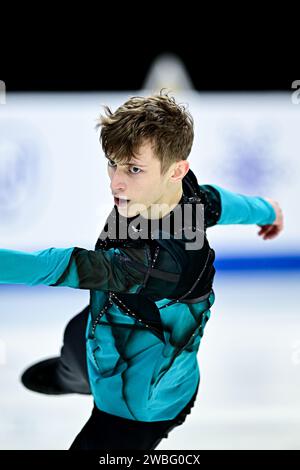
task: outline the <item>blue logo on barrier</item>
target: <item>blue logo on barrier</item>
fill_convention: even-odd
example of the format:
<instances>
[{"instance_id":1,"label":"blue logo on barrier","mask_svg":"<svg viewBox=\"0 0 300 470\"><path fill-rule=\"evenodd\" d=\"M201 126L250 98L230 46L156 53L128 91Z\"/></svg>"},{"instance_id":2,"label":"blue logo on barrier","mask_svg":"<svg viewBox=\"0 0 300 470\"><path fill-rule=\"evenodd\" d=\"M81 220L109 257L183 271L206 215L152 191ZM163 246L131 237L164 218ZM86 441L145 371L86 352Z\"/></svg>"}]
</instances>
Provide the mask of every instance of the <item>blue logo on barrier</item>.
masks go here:
<instances>
[{"instance_id":1,"label":"blue logo on barrier","mask_svg":"<svg viewBox=\"0 0 300 470\"><path fill-rule=\"evenodd\" d=\"M233 186L238 190L238 188L246 192L253 193L264 193L274 187L274 181L279 178L283 179L285 169L275 152L276 144L275 145L276 137L275 132L270 129L269 132L263 133L259 132L248 135L244 132L240 130L230 131L225 139L225 144L227 148L226 156L222 158L219 169L228 181L232 181Z\"/></svg>"},{"instance_id":2,"label":"blue logo on barrier","mask_svg":"<svg viewBox=\"0 0 300 470\"><path fill-rule=\"evenodd\" d=\"M7 216L19 211L34 196L34 188L37 182L38 174L38 161L35 152L34 145L31 145L30 142L19 142L11 140L1 140L0 141L0 213L1 217Z\"/></svg>"},{"instance_id":3,"label":"blue logo on barrier","mask_svg":"<svg viewBox=\"0 0 300 470\"><path fill-rule=\"evenodd\" d=\"M6 227L9 231L13 224L17 224L22 228L30 227L45 203L45 164L42 158L43 152L41 148L41 140L40 136L32 127L27 124L18 121L14 122L5 120L0 123L0 225L2 233Z\"/></svg>"}]
</instances>

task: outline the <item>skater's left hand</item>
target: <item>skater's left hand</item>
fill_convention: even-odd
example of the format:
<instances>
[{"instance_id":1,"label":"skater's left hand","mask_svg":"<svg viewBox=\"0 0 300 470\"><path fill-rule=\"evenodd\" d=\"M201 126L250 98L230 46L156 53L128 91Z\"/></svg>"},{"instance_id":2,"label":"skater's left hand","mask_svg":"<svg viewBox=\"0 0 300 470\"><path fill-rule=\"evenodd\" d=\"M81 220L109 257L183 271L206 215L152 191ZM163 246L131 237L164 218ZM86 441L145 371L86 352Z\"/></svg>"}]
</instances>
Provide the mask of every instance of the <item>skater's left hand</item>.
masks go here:
<instances>
[{"instance_id":1,"label":"skater's left hand","mask_svg":"<svg viewBox=\"0 0 300 470\"><path fill-rule=\"evenodd\" d=\"M274 222L272 224L266 225L257 225L262 228L261 229L258 233L258 235L263 237L264 240L272 239L279 235L279 233L283 230L284 224L283 218L283 214L278 202L266 197L263 199L265 199L271 204L274 209L276 214L276 218Z\"/></svg>"}]
</instances>

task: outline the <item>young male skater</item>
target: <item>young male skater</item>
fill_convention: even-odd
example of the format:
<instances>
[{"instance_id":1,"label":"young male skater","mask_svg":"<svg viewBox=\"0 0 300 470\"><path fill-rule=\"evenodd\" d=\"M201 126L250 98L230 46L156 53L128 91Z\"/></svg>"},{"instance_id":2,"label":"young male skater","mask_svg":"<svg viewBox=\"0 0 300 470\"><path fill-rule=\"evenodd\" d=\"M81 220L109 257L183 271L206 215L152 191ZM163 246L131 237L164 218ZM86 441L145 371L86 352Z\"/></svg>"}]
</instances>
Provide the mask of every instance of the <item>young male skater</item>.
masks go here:
<instances>
[{"instance_id":1,"label":"young male skater","mask_svg":"<svg viewBox=\"0 0 300 470\"><path fill-rule=\"evenodd\" d=\"M147 97L132 97L113 113L107 106L99 121L101 143L106 158L111 191L114 198L114 206L105 224L93 251L78 247L62 248L50 248L31 253L0 249L0 283L58 286L65 286L90 290L90 304L69 322L64 333L64 342L60 356L41 361L25 371L22 376L22 383L32 391L49 394L81 393L92 394L94 403L91 416L71 445L70 450L91 449L103 450L120 449L154 449L170 430L182 423L194 404L200 381L197 353L215 296L213 286L215 254L206 237L206 229L217 224L258 224L261 228L259 234L265 239L275 238L283 228L283 215L278 203L268 198L238 194L212 184L200 185L187 160L191 150L194 136L192 117L184 106L177 104L173 97L162 93Z\"/></svg>"}]
</instances>

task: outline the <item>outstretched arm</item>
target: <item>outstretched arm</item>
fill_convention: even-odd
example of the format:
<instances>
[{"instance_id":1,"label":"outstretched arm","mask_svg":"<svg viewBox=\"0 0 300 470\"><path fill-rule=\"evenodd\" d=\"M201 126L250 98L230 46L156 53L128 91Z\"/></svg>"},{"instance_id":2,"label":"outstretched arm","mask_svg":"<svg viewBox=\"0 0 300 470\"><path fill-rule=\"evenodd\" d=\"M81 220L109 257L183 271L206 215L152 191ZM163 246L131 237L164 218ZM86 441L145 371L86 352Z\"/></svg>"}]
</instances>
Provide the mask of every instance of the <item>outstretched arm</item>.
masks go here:
<instances>
[{"instance_id":1,"label":"outstretched arm","mask_svg":"<svg viewBox=\"0 0 300 470\"><path fill-rule=\"evenodd\" d=\"M283 229L283 217L281 208L277 202L269 198L265 198L258 196L249 196L227 190L217 185L201 185L199 189L205 192L206 211L205 216L208 222L207 226L233 224L258 224L261 228L259 234L265 239L271 239L278 235Z\"/></svg>"},{"instance_id":2,"label":"outstretched arm","mask_svg":"<svg viewBox=\"0 0 300 470\"><path fill-rule=\"evenodd\" d=\"M144 278L144 274L128 266L122 257L113 250L100 250L94 251L76 247L66 249L60 248L51 248L30 253L12 250L0 249L0 284L20 284L35 285L64 286L83 289L110 290L117 292L127 292L136 285L142 284Z\"/></svg>"}]
</instances>

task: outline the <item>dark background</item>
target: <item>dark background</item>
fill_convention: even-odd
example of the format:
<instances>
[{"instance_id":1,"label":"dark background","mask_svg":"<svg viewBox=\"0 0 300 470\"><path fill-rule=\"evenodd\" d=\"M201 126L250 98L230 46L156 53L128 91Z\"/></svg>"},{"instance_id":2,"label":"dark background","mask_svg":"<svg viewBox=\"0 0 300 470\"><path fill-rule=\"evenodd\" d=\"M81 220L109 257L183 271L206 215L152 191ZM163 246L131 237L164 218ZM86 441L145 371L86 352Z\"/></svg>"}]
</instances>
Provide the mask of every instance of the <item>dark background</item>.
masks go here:
<instances>
[{"instance_id":1,"label":"dark background","mask_svg":"<svg viewBox=\"0 0 300 470\"><path fill-rule=\"evenodd\" d=\"M230 14L228 4L224 5L224 13L220 5L212 5L211 12L206 12L204 6L191 2L158 2L134 2L104 2L93 4L74 3L65 7L62 3L47 3L30 10L28 3L11 4L12 12L7 13L8 3L3 3L1 11L0 46L0 80L5 80L7 91L82 91L139 90L154 59L161 53L175 53L183 60L196 90L202 91L291 91L292 80L281 79L277 76L280 71L293 71L297 62L297 24L289 19L285 32L284 23L280 26L263 18L262 9L250 11L241 5L240 12L235 10ZM281 10L281 22L285 16ZM251 22L251 12L255 19ZM273 25L273 35L270 30Z\"/></svg>"},{"instance_id":2,"label":"dark background","mask_svg":"<svg viewBox=\"0 0 300 470\"><path fill-rule=\"evenodd\" d=\"M33 54L30 48L23 49L20 47L15 54L11 54L9 64L0 71L0 79L5 82L7 91L95 91L140 90L151 65L158 55L164 53L176 54L183 62L197 91L290 91L293 80L280 79L275 76L271 78L264 78L254 73L250 74L246 69L236 67L234 71L229 64L213 70L202 61L200 52L196 54L194 48L166 47L156 47L140 49L136 43L132 42L106 48L100 45L99 48L92 45L80 49L73 45L69 48L64 44L59 52L51 53L51 49L41 50Z\"/></svg>"}]
</instances>

